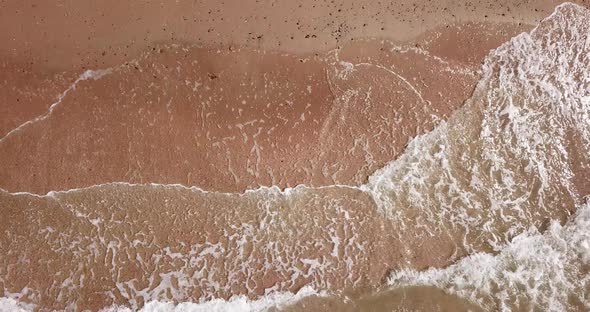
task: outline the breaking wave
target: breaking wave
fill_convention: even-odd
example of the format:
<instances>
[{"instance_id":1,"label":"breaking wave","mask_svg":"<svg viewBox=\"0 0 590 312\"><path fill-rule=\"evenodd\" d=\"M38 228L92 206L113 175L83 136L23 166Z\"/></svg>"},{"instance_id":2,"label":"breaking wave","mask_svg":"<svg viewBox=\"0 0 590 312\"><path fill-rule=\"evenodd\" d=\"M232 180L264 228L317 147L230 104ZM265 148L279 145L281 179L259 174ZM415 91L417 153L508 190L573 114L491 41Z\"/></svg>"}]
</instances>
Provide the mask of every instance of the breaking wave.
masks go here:
<instances>
[{"instance_id":1,"label":"breaking wave","mask_svg":"<svg viewBox=\"0 0 590 312\"><path fill-rule=\"evenodd\" d=\"M432 285L473 301L488 309L505 311L542 309L548 311L590 310L590 205L585 203L564 227L557 222L552 222L543 234L535 226L516 237L496 255L485 253L478 253L470 256L449 267L442 269L431 269L421 272L406 270L392 273L388 282L391 286L424 285Z\"/></svg>"}]
</instances>

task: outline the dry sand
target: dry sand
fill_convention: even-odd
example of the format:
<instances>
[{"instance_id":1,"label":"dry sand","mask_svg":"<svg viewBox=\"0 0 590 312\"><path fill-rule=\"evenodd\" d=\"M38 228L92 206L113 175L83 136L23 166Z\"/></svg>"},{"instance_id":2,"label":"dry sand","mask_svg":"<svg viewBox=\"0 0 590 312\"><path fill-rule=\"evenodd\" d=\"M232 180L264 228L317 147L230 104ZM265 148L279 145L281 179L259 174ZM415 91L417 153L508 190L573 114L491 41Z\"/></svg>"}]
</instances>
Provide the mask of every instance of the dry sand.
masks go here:
<instances>
[{"instance_id":1,"label":"dry sand","mask_svg":"<svg viewBox=\"0 0 590 312\"><path fill-rule=\"evenodd\" d=\"M404 1L296 1L156 1L124 2L113 0L100 1L89 4L75 1L44 2L11 0L0 3L0 27L1 57L21 60L36 68L73 69L109 67L135 57L141 51L157 42L193 43L246 46L291 52L307 52L326 51L356 38L377 37L398 41L408 40L435 27L470 21L475 22L506 22L531 26L549 14L560 1L544 0L522 2L506 1L426 1L422 0Z\"/></svg>"}]
</instances>

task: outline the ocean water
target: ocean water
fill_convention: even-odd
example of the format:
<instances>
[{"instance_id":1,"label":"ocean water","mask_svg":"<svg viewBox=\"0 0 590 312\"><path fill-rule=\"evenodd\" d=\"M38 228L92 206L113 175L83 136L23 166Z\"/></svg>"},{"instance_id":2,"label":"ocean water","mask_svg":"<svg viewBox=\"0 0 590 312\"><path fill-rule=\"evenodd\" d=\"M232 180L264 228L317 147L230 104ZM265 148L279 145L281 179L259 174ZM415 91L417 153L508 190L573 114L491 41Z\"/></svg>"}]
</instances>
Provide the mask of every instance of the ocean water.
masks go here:
<instances>
[{"instance_id":1,"label":"ocean water","mask_svg":"<svg viewBox=\"0 0 590 312\"><path fill-rule=\"evenodd\" d=\"M24 310L81 309L164 311L259 311L286 308L303 298L331 298L361 309L363 301L375 304L381 296L394 298L396 289L421 289L418 294L427 294L438 288L458 298L445 307L475 307L487 311L590 310L590 209L586 198L590 191L590 37L590 10L571 4L563 4L531 32L521 34L490 53L483 64L482 76L471 98L446 121L440 122L434 130L411 140L402 155L371 175L366 184L356 186L296 187L282 190L275 186L238 193L213 192L177 185L112 183L42 195L0 193L4 214L16 222L2 223L0 283L4 298L0 300L0 311ZM343 64L343 80L354 68ZM308 302L305 309L321 309L318 303Z\"/></svg>"}]
</instances>

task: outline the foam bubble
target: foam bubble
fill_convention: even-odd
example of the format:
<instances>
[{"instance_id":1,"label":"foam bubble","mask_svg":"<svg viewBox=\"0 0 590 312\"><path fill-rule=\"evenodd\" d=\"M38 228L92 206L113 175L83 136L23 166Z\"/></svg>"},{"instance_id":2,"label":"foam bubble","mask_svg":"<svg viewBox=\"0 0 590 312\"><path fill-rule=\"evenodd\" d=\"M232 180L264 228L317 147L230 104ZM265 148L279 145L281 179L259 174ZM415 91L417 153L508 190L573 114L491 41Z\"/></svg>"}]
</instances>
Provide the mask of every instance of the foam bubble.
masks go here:
<instances>
[{"instance_id":1,"label":"foam bubble","mask_svg":"<svg viewBox=\"0 0 590 312\"><path fill-rule=\"evenodd\" d=\"M295 294L286 292L282 293L273 293L265 296L257 300L250 300L244 296L234 296L228 300L216 299L206 301L199 303L195 303L187 302L176 305L168 302L152 301L147 303L140 311L143 312L162 312L166 311L183 312L222 312L226 311L239 312L264 311L272 307L280 307L286 305L292 304L306 297L316 295L323 295L310 287L304 287ZM119 307L112 307L100 310L103 312L124 312L131 311L129 308Z\"/></svg>"},{"instance_id":2,"label":"foam bubble","mask_svg":"<svg viewBox=\"0 0 590 312\"><path fill-rule=\"evenodd\" d=\"M526 232L515 237L513 241L497 255L478 253L468 257L449 267L442 269L431 269L421 272L413 270L404 270L392 273L387 283L392 286L430 285L444 289L473 301L492 310L512 311L530 305L548 311L564 311L572 308L572 304L590 310L590 273L587 268L590 262L590 203L580 208L574 218L563 227L557 222L552 222L549 228L543 235L534 226Z\"/></svg>"},{"instance_id":3,"label":"foam bubble","mask_svg":"<svg viewBox=\"0 0 590 312\"><path fill-rule=\"evenodd\" d=\"M23 312L32 311L32 306L29 306L15 300L11 298L0 298L0 312Z\"/></svg>"}]
</instances>

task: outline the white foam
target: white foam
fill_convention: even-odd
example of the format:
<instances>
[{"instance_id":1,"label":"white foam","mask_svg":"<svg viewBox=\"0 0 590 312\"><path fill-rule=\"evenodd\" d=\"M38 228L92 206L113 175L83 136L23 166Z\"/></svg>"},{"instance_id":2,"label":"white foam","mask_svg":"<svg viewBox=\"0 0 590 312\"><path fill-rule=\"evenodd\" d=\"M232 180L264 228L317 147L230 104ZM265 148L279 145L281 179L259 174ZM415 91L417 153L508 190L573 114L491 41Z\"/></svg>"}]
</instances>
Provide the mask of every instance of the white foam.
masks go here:
<instances>
[{"instance_id":1,"label":"white foam","mask_svg":"<svg viewBox=\"0 0 590 312\"><path fill-rule=\"evenodd\" d=\"M279 307L295 303L303 298L311 296L322 296L323 294L316 291L310 287L304 287L295 294L291 293L273 293L256 300L250 300L244 296L234 296L228 300L216 299L205 301L198 303L185 302L176 305L169 302L152 301L147 303L140 311L145 312L163 312L167 311L182 312L223 312L227 311L236 312L244 312L265 311L273 307ZM100 310L103 312L124 312L131 311L129 308L121 307L111 307Z\"/></svg>"},{"instance_id":2,"label":"white foam","mask_svg":"<svg viewBox=\"0 0 590 312\"><path fill-rule=\"evenodd\" d=\"M25 305L11 298L0 298L0 312L25 312L32 311L34 307Z\"/></svg>"},{"instance_id":3,"label":"white foam","mask_svg":"<svg viewBox=\"0 0 590 312\"><path fill-rule=\"evenodd\" d=\"M157 301L151 301L138 311L145 312L225 312L246 312L265 311L271 308L279 308L283 306L293 304L302 299L311 296L325 296L326 294L322 292L317 292L312 288L307 286L302 288L295 294L287 292L276 293L272 293L256 300L251 300L244 296L234 296L228 300L218 299L207 300L199 303L186 302L175 304L169 302ZM34 310L34 306L23 304L11 298L0 298L0 312L28 312ZM102 312L129 312L133 310L126 307L118 306L113 306L99 310Z\"/></svg>"},{"instance_id":4,"label":"white foam","mask_svg":"<svg viewBox=\"0 0 590 312\"><path fill-rule=\"evenodd\" d=\"M10 131L4 136L0 139L0 143L11 136L23 129L29 126L45 119L49 117L57 106L59 106L63 100L68 94L70 91L75 90L78 84L83 81L92 79L93 80L97 80L108 74L112 72L112 69L108 68L110 69L87 70L80 75L67 89L60 94L56 102L52 103L49 108L48 111L43 114L25 122Z\"/></svg>"},{"instance_id":5,"label":"white foam","mask_svg":"<svg viewBox=\"0 0 590 312\"><path fill-rule=\"evenodd\" d=\"M517 306L525 306L529 302L546 311L567 311L571 296L579 299L586 309L590 309L590 299L587 292L590 287L590 272L584 267L590 264L590 203L580 208L574 218L564 226L555 221L543 235L534 227L525 233L519 235L497 255L482 253L472 255L447 268L441 269L431 269L421 272L410 270L404 270L392 273L388 282L390 286L428 285L435 286L473 301L491 310L512 311Z\"/></svg>"}]
</instances>

